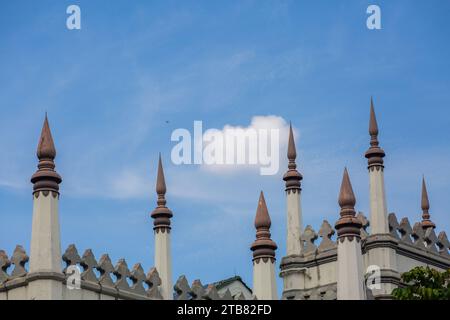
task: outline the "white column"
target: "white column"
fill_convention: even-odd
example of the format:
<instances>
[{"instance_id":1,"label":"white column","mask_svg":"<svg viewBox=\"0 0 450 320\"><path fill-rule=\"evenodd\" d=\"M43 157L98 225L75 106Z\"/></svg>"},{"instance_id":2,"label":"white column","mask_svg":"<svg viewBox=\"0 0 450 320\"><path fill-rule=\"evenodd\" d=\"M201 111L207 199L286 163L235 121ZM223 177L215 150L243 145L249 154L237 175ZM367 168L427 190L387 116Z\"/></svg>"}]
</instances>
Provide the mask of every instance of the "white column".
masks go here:
<instances>
[{"instance_id":1,"label":"white column","mask_svg":"<svg viewBox=\"0 0 450 320\"><path fill-rule=\"evenodd\" d=\"M365 300L365 292L363 280L363 269L361 249L361 243L355 236L351 241L349 237L344 237L342 243L340 238L338 241L338 263L337 270L338 274L337 279L337 300Z\"/></svg>"},{"instance_id":2,"label":"white column","mask_svg":"<svg viewBox=\"0 0 450 320\"><path fill-rule=\"evenodd\" d=\"M275 276L275 260L268 258L260 258L254 260L253 265L253 292L256 297L260 300L274 300L278 299L277 292L277 288Z\"/></svg>"},{"instance_id":3,"label":"white column","mask_svg":"<svg viewBox=\"0 0 450 320\"><path fill-rule=\"evenodd\" d=\"M272 241L270 232L271 222L270 216L268 211L263 192L261 191L255 218L256 238L251 247L252 252L253 250L253 292L258 299L263 300L272 300L277 299L277 292L275 276L275 252L277 248L276 242Z\"/></svg>"},{"instance_id":4,"label":"white column","mask_svg":"<svg viewBox=\"0 0 450 320\"><path fill-rule=\"evenodd\" d=\"M300 254L301 249L300 236L302 232L303 228L302 223L301 202L300 189L291 189L286 191L287 218L287 256L292 255L296 255Z\"/></svg>"},{"instance_id":5,"label":"white column","mask_svg":"<svg viewBox=\"0 0 450 320\"><path fill-rule=\"evenodd\" d=\"M169 229L159 228L154 231L155 237L155 267L158 272L161 279L161 293L164 299L169 300L173 299L172 265L171 258L171 248L170 233Z\"/></svg>"},{"instance_id":6,"label":"white column","mask_svg":"<svg viewBox=\"0 0 450 320\"><path fill-rule=\"evenodd\" d=\"M384 178L384 163L385 151L379 146L378 135L378 126L374 109L373 100L371 99L369 128L370 140L370 146L364 155L368 159L369 181L370 221L370 234L366 240L366 252L364 258L367 270L380 269L380 284L372 287L372 295L376 298L382 298L389 297L392 291L395 286L395 282L401 280L397 271L397 265L396 252L393 248L391 237L389 233L389 228ZM384 238L385 245L371 246L372 239L380 242ZM366 275L371 277L371 274Z\"/></svg>"},{"instance_id":7,"label":"white column","mask_svg":"<svg viewBox=\"0 0 450 320\"><path fill-rule=\"evenodd\" d=\"M161 279L161 286L160 286L162 298L169 300L173 299L172 271L171 248L170 234L171 228L171 221L170 219L173 215L170 209L166 207L166 201L165 197L166 191L166 187L163 167L162 165L161 154L159 157L157 179L156 186L156 190L158 197L157 202L157 206L150 215L154 220L155 256L154 261L156 269Z\"/></svg>"},{"instance_id":8,"label":"white column","mask_svg":"<svg viewBox=\"0 0 450 320\"><path fill-rule=\"evenodd\" d=\"M364 259L367 271L373 268L379 269L380 271L380 283L372 288L372 295L377 299L391 296L392 291L396 286L392 281L393 277L400 281L400 276L398 273L396 250L389 246L384 246L380 247L369 247L366 251ZM366 241L370 242L373 239L380 238L380 234L389 235L389 227L388 222L384 183L384 171L382 165L369 167L370 195L370 221L371 231L369 236ZM391 279L391 282L381 281L384 278ZM370 276L370 271L367 275Z\"/></svg>"},{"instance_id":9,"label":"white column","mask_svg":"<svg viewBox=\"0 0 450 320\"><path fill-rule=\"evenodd\" d=\"M60 232L58 206L58 200L59 196L56 192L48 191L38 191L33 196L33 209L32 228L30 252L29 272L61 272L62 268L61 263L61 253Z\"/></svg>"},{"instance_id":10,"label":"white column","mask_svg":"<svg viewBox=\"0 0 450 320\"><path fill-rule=\"evenodd\" d=\"M338 202L341 208L340 213L340 217L335 226L338 235L337 262L337 300L361 300L365 299L365 294L363 280L363 268L360 233L361 223L356 217L355 210L356 199L351 184L347 169L345 168L340 190Z\"/></svg>"},{"instance_id":11,"label":"white column","mask_svg":"<svg viewBox=\"0 0 450 320\"><path fill-rule=\"evenodd\" d=\"M384 234L389 233L389 230L387 216L387 209L385 192L384 179L384 172L383 168L380 164L379 166L373 166L369 167L369 179L370 201L370 218L371 234Z\"/></svg>"},{"instance_id":12,"label":"white column","mask_svg":"<svg viewBox=\"0 0 450 320\"><path fill-rule=\"evenodd\" d=\"M54 160L56 156L56 151L48 122L47 115L45 118L38 145L37 156L39 160L38 169L31 178L33 185L33 208L32 229L30 249L29 272L28 298L34 300L42 299L49 300L59 300L63 298L62 292L64 276L62 272L62 265L58 202L59 204L59 185L62 180L58 173L54 170L55 168Z\"/></svg>"}]
</instances>

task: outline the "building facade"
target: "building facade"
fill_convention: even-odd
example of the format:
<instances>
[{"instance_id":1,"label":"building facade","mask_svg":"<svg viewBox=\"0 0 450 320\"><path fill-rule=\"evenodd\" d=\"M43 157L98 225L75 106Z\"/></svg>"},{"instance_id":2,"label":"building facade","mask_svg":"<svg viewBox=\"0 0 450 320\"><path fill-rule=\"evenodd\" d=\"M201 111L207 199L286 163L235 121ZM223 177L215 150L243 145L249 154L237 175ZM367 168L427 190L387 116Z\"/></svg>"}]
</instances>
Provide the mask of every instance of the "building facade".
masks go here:
<instances>
[{"instance_id":1,"label":"building facade","mask_svg":"<svg viewBox=\"0 0 450 320\"><path fill-rule=\"evenodd\" d=\"M295 147L292 135L290 136L288 153L289 167L284 179L286 183L287 213L288 224L287 233L287 254L281 259L280 272L284 285L282 299L349 299L353 300L374 299L391 299L392 289L403 285L399 276L417 266L427 266L443 271L450 268L449 242L445 231L436 232L436 226L431 220L427 190L424 178L422 182L422 197L421 202L422 212L421 221L411 224L407 218L398 219L395 213L388 213L384 177L384 160L385 154L378 141L378 127L373 102L371 100L369 127L370 145L365 154L368 162L370 217L355 212L355 199L347 169L345 169L338 201L341 208L340 214L334 226L325 219L316 232L309 224L304 230L298 221L302 221L300 181L302 177L295 169ZM333 240L336 233L337 239Z\"/></svg>"},{"instance_id":2,"label":"building facade","mask_svg":"<svg viewBox=\"0 0 450 320\"><path fill-rule=\"evenodd\" d=\"M450 268L449 241L444 231L436 232L436 226L432 221L425 178L422 182L421 221L411 224L407 218L398 219L394 213L388 213L384 177L384 152L378 140L378 127L373 104L371 100L369 126L370 144L365 156L368 162L370 216L355 212L356 201L347 167L344 171L338 201L340 208L334 224L324 220L317 233L312 226L302 227L303 215L301 207L301 183L303 176L298 172L296 161L297 156L293 132L290 127L287 157L288 169L283 178L285 185L287 228L286 239L286 254L278 264L276 257L277 244L271 239L271 221L263 192L261 192L257 207L254 226L256 230L255 239L250 248L253 253L253 286L251 290L239 276L204 286L199 279L190 283L183 275L173 284L171 245L171 219L175 216L167 205L165 179L161 155L158 163L156 187L157 203L151 214L154 227L155 265L146 273L139 262L130 269L123 258L114 264L106 253L97 259L90 248L80 255L75 245L71 245L62 253L61 248L59 220L59 184L63 181L55 166L56 150L46 115L38 144L37 155L38 161L37 170L30 179L33 186L33 208L30 252L28 256L23 247L18 245L10 257L4 250L0 250L0 300L35 299L90 299L94 300L129 299L159 300L164 299L193 300L272 299L333 299L344 300L391 299L392 289L402 285L400 275L416 266L428 266L442 271ZM276 277L278 272L283 281L282 297L278 296Z\"/></svg>"}]
</instances>

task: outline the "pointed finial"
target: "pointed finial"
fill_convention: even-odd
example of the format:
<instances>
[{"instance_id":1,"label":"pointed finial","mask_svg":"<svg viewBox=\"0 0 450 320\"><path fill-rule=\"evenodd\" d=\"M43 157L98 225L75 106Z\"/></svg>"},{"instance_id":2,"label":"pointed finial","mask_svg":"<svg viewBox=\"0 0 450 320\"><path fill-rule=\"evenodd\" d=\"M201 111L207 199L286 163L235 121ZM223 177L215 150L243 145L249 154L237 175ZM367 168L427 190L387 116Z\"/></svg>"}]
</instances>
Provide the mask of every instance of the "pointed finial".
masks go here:
<instances>
[{"instance_id":1,"label":"pointed finial","mask_svg":"<svg viewBox=\"0 0 450 320\"><path fill-rule=\"evenodd\" d=\"M423 175L422 184L422 192L421 207L424 213L428 214L427 220L429 217L428 211L430 207L429 202L426 186L424 177Z\"/></svg>"},{"instance_id":2,"label":"pointed finial","mask_svg":"<svg viewBox=\"0 0 450 320\"><path fill-rule=\"evenodd\" d=\"M372 141L378 145L377 137L378 135L378 127L375 113L374 109L373 98L371 97L370 115L369 128L369 134L371 135L372 139Z\"/></svg>"},{"instance_id":3,"label":"pointed finial","mask_svg":"<svg viewBox=\"0 0 450 320\"><path fill-rule=\"evenodd\" d=\"M435 228L435 224L430 220L430 215L429 210L430 206L428 196L425 180L424 176L423 175L422 184L421 207L422 209L422 226L425 230L426 229L430 227Z\"/></svg>"},{"instance_id":4,"label":"pointed finial","mask_svg":"<svg viewBox=\"0 0 450 320\"><path fill-rule=\"evenodd\" d=\"M292 125L290 122L289 134L288 145L288 149L287 156L289 160L289 165L294 164L294 170L296 166L295 165L296 155L297 157L295 143L293 133Z\"/></svg>"},{"instance_id":5,"label":"pointed finial","mask_svg":"<svg viewBox=\"0 0 450 320\"><path fill-rule=\"evenodd\" d=\"M170 219L173 215L170 209L166 208L166 201L165 197L166 191L166 186L162 162L161 154L159 154L158 167L156 186L157 200L157 206L150 215L154 220L154 229L157 233L158 231L165 232L165 231L170 232L171 227L170 226L171 222Z\"/></svg>"},{"instance_id":6,"label":"pointed finial","mask_svg":"<svg viewBox=\"0 0 450 320\"><path fill-rule=\"evenodd\" d=\"M56 156L56 151L53 140L51 132L48 121L47 112L45 115L44 123L42 128L37 150L37 156L39 160L45 159L49 159L53 160Z\"/></svg>"},{"instance_id":7,"label":"pointed finial","mask_svg":"<svg viewBox=\"0 0 450 320\"><path fill-rule=\"evenodd\" d=\"M283 179L286 183L285 182L287 192L291 191L296 192L296 190L301 190L300 186L300 182L303 178L301 174L296 170L297 166L295 161L297 156L292 126L290 122L289 134L288 145L287 157L289 161L288 164L288 170L283 177Z\"/></svg>"},{"instance_id":8,"label":"pointed finial","mask_svg":"<svg viewBox=\"0 0 450 320\"><path fill-rule=\"evenodd\" d=\"M271 222L267 207L264 196L263 191L261 191L258 203L258 205L255 218L255 227L257 230L262 228L266 228L269 229L271 225Z\"/></svg>"},{"instance_id":9,"label":"pointed finial","mask_svg":"<svg viewBox=\"0 0 450 320\"><path fill-rule=\"evenodd\" d=\"M277 245L272 241L270 232L271 222L263 192L261 191L258 203L254 224L257 231L256 234L256 239L251 246L251 250L253 251L253 261L259 263L261 257L265 263L269 258L273 263L275 260L275 250L277 249Z\"/></svg>"},{"instance_id":10,"label":"pointed finial","mask_svg":"<svg viewBox=\"0 0 450 320\"><path fill-rule=\"evenodd\" d=\"M162 164L161 153L159 153L159 157L158 168L157 176L156 191L158 195L165 195L166 191L166 187L164 173Z\"/></svg>"},{"instance_id":11,"label":"pointed finial","mask_svg":"<svg viewBox=\"0 0 450 320\"><path fill-rule=\"evenodd\" d=\"M356 216L355 208L356 200L352 187L347 169L345 167L341 185L338 201L340 208L340 219L336 223L335 227L338 233L338 237L345 236L355 236L360 237L360 229L362 225L360 221Z\"/></svg>"},{"instance_id":12,"label":"pointed finial","mask_svg":"<svg viewBox=\"0 0 450 320\"><path fill-rule=\"evenodd\" d=\"M55 165L54 160L56 156L56 151L50 128L47 115L46 113L41 133L38 144L37 152L37 156L39 160L38 169L32 176L31 181L33 184L33 194L43 190L45 195L49 192L54 192L54 195L58 194L59 190L59 185L62 181L61 177L55 170Z\"/></svg>"},{"instance_id":13,"label":"pointed finial","mask_svg":"<svg viewBox=\"0 0 450 320\"><path fill-rule=\"evenodd\" d=\"M374 108L373 98L371 97L370 113L369 128L369 133L371 137L369 149L366 151L365 156L368 160L369 169L372 167L379 167L383 168L383 158L385 155L384 150L379 147L378 135L379 131Z\"/></svg>"},{"instance_id":14,"label":"pointed finial","mask_svg":"<svg viewBox=\"0 0 450 320\"><path fill-rule=\"evenodd\" d=\"M343 209L354 209L355 203L356 205L356 201L350 180L347 168L345 168L341 184L340 192L338 202L342 210Z\"/></svg>"}]
</instances>

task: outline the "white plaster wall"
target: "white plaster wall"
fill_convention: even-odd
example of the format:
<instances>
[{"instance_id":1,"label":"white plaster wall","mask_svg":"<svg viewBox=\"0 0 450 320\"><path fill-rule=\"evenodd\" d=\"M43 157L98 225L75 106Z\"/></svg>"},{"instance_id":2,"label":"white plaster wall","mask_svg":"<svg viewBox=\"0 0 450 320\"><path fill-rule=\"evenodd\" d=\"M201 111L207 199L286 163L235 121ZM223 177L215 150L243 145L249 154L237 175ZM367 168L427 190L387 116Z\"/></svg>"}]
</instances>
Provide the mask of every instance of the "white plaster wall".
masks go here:
<instances>
[{"instance_id":1,"label":"white plaster wall","mask_svg":"<svg viewBox=\"0 0 450 320\"><path fill-rule=\"evenodd\" d=\"M63 292L63 286L62 282L54 280L36 280L29 283L27 288L28 292L28 297L24 296L19 299L38 300L61 300L63 297L62 290Z\"/></svg>"},{"instance_id":2,"label":"white plaster wall","mask_svg":"<svg viewBox=\"0 0 450 320\"><path fill-rule=\"evenodd\" d=\"M291 290L305 289L305 284L304 273L308 270L299 270L297 271L293 271L285 274L283 278L283 285L284 291Z\"/></svg>"},{"instance_id":3,"label":"white plaster wall","mask_svg":"<svg viewBox=\"0 0 450 320\"><path fill-rule=\"evenodd\" d=\"M28 289L25 285L24 287L19 287L9 290L8 291L6 294L7 299L10 300L26 300L28 296Z\"/></svg>"},{"instance_id":4,"label":"white plaster wall","mask_svg":"<svg viewBox=\"0 0 450 320\"><path fill-rule=\"evenodd\" d=\"M415 267L420 266L428 266L432 267L437 270L441 271L445 271L444 269L438 268L419 261L413 259L402 255L397 255L398 267L398 269L399 273L403 273L409 271Z\"/></svg>"},{"instance_id":5,"label":"white plaster wall","mask_svg":"<svg viewBox=\"0 0 450 320\"><path fill-rule=\"evenodd\" d=\"M63 300L99 300L100 298L100 294L96 292L80 288L81 289L70 289L66 286L64 286L63 289Z\"/></svg>"},{"instance_id":6,"label":"white plaster wall","mask_svg":"<svg viewBox=\"0 0 450 320\"><path fill-rule=\"evenodd\" d=\"M364 271L365 275L368 271L368 268L374 266L380 268L380 272L384 272L382 271L385 270L396 272L398 268L397 265L397 257L395 249L385 247L373 248L369 250L363 255L364 267ZM375 297L378 295L382 295L391 294L393 289L397 287L397 286L391 283L385 283L380 281L376 286L372 286L372 293ZM372 285L374 284L370 282Z\"/></svg>"},{"instance_id":7,"label":"white plaster wall","mask_svg":"<svg viewBox=\"0 0 450 320\"><path fill-rule=\"evenodd\" d=\"M334 261L329 263L320 265L309 269L305 275L306 283L306 287L309 288L326 285L336 282L337 275L336 272L337 267L337 263L338 262Z\"/></svg>"},{"instance_id":8,"label":"white plaster wall","mask_svg":"<svg viewBox=\"0 0 450 320\"><path fill-rule=\"evenodd\" d=\"M299 269L286 273L283 278L284 290L299 290L310 289L331 284L337 282L337 261L330 261L332 262L325 263L305 269Z\"/></svg>"},{"instance_id":9,"label":"white plaster wall","mask_svg":"<svg viewBox=\"0 0 450 320\"><path fill-rule=\"evenodd\" d=\"M5 292L0 293L0 300L100 300L115 300L115 297L80 288L81 289L69 289L61 282L53 280L36 280L31 282L28 286L18 287ZM60 292L60 295L57 295L56 292Z\"/></svg>"},{"instance_id":10,"label":"white plaster wall","mask_svg":"<svg viewBox=\"0 0 450 320\"><path fill-rule=\"evenodd\" d=\"M363 257L365 270L365 272L370 265L376 265L382 269L393 270L397 270L397 258L395 249L384 247L380 247L378 248L374 248L367 250Z\"/></svg>"},{"instance_id":11,"label":"white plaster wall","mask_svg":"<svg viewBox=\"0 0 450 320\"><path fill-rule=\"evenodd\" d=\"M116 298L115 297L103 294L100 294L100 300L116 300Z\"/></svg>"}]
</instances>

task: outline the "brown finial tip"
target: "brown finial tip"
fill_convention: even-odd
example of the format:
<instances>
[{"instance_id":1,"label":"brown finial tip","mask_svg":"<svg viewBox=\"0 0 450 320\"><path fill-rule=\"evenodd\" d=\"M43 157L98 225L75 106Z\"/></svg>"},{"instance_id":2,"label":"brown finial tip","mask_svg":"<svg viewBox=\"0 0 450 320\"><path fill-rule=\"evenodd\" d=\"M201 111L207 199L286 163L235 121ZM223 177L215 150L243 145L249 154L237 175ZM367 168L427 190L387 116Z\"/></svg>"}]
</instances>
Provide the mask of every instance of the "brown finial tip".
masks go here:
<instances>
[{"instance_id":1,"label":"brown finial tip","mask_svg":"<svg viewBox=\"0 0 450 320\"><path fill-rule=\"evenodd\" d=\"M290 161L295 161L297 154L296 155L296 150L293 132L292 125L290 122L289 134L288 145L288 149L287 156Z\"/></svg>"},{"instance_id":2,"label":"brown finial tip","mask_svg":"<svg viewBox=\"0 0 450 320\"><path fill-rule=\"evenodd\" d=\"M256 240L252 243L251 248L253 252L253 262L259 263L261 258L266 263L269 259L273 262L275 261L275 251L277 247L276 243L271 239L271 235L270 231L271 221L268 211L263 192L261 191L258 203L255 220L254 224L257 231L256 234Z\"/></svg>"},{"instance_id":3,"label":"brown finial tip","mask_svg":"<svg viewBox=\"0 0 450 320\"><path fill-rule=\"evenodd\" d=\"M371 137L369 149L366 151L365 156L368 160L368 164L369 168L372 167L383 167L383 157L386 155L383 149L379 147L378 135L379 131L374 108L373 98L371 97L370 113L369 128L369 133Z\"/></svg>"},{"instance_id":4,"label":"brown finial tip","mask_svg":"<svg viewBox=\"0 0 450 320\"><path fill-rule=\"evenodd\" d=\"M374 109L373 98L371 97L370 115L369 128L369 134L372 136L376 137L378 134L378 127L375 113Z\"/></svg>"},{"instance_id":5,"label":"brown finial tip","mask_svg":"<svg viewBox=\"0 0 450 320\"><path fill-rule=\"evenodd\" d=\"M354 208L356 201L352 187L348 173L347 168L345 168L342 180L339 197L338 202L340 206L342 209L347 208Z\"/></svg>"},{"instance_id":6,"label":"brown finial tip","mask_svg":"<svg viewBox=\"0 0 450 320\"><path fill-rule=\"evenodd\" d=\"M359 219L357 219L356 214L354 207L356 203L355 197L350 180L347 168L345 168L342 180L339 196L338 203L341 208L340 213L340 217L335 226L339 237L349 236L351 240L355 235L359 240L360 234L360 229L362 225Z\"/></svg>"},{"instance_id":7,"label":"brown finial tip","mask_svg":"<svg viewBox=\"0 0 450 320\"><path fill-rule=\"evenodd\" d=\"M47 114L46 114L39 141L37 151L37 155L38 159L51 159L53 160L56 156L56 151L54 143L49 125L48 121Z\"/></svg>"},{"instance_id":8,"label":"brown finial tip","mask_svg":"<svg viewBox=\"0 0 450 320\"><path fill-rule=\"evenodd\" d=\"M171 222L170 219L173 215L170 209L166 207L166 198L165 200L166 187L164 173L162 163L161 154L159 154L158 167L156 186L156 192L158 197L157 202L157 206L150 215L154 220L154 230L157 232L170 232L171 227L170 226Z\"/></svg>"},{"instance_id":9,"label":"brown finial tip","mask_svg":"<svg viewBox=\"0 0 450 320\"><path fill-rule=\"evenodd\" d=\"M428 213L428 211L430 207L429 202L428 195L427 191L424 177L423 176L422 183L422 192L421 207L423 211Z\"/></svg>"},{"instance_id":10,"label":"brown finial tip","mask_svg":"<svg viewBox=\"0 0 450 320\"><path fill-rule=\"evenodd\" d=\"M268 211L264 196L263 191L261 191L258 203L258 205L255 218L255 227L256 229L265 228L270 228L271 224L271 220Z\"/></svg>"},{"instance_id":11,"label":"brown finial tip","mask_svg":"<svg viewBox=\"0 0 450 320\"><path fill-rule=\"evenodd\" d=\"M39 160L38 169L31 178L31 182L33 183L33 194L38 196L40 191L44 191L44 195L48 195L49 192L53 192L55 196L59 193L59 185L62 181L60 175L54 170L55 168L54 158L56 157L56 152L48 121L47 114L46 114L37 149L37 156Z\"/></svg>"},{"instance_id":12,"label":"brown finial tip","mask_svg":"<svg viewBox=\"0 0 450 320\"><path fill-rule=\"evenodd\" d=\"M156 191L158 195L160 194L164 195L166 192L166 186L163 168L162 163L161 154L159 154L158 168L157 177L156 187Z\"/></svg>"},{"instance_id":13,"label":"brown finial tip","mask_svg":"<svg viewBox=\"0 0 450 320\"><path fill-rule=\"evenodd\" d=\"M430 215L429 210L430 206L428 196L426 185L424 177L423 176L422 183L422 193L421 198L422 218L422 227L425 229L430 227L435 228L435 224L430 220Z\"/></svg>"},{"instance_id":14,"label":"brown finial tip","mask_svg":"<svg viewBox=\"0 0 450 320\"><path fill-rule=\"evenodd\" d=\"M297 166L295 161L297 156L292 126L291 122L290 125L289 132L288 147L287 156L289 161L288 164L288 170L283 177L283 179L286 183L286 191L290 192L292 189L295 193L297 189L300 190L300 182L303 178L301 174L296 170Z\"/></svg>"}]
</instances>

